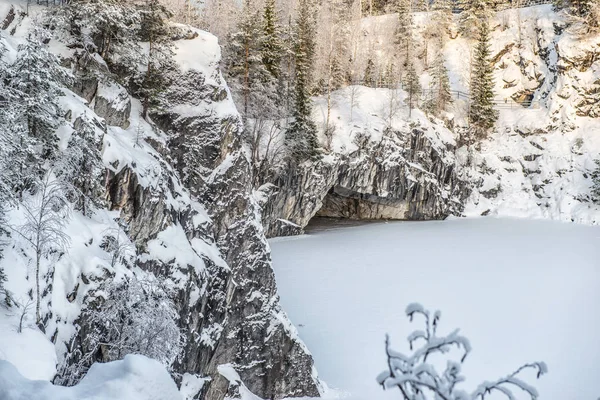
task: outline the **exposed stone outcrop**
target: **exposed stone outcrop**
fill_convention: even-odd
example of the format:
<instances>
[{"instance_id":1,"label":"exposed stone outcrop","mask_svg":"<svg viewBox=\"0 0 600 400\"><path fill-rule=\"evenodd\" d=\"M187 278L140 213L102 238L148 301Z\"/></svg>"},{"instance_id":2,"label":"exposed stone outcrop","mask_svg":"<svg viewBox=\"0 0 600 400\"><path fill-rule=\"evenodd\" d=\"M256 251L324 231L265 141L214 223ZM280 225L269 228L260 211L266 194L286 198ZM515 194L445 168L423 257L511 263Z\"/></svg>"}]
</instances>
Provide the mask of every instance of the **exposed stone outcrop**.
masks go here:
<instances>
[{"instance_id":1,"label":"exposed stone outcrop","mask_svg":"<svg viewBox=\"0 0 600 400\"><path fill-rule=\"evenodd\" d=\"M104 118L108 125L116 126L126 129L129 125L129 118L131 110L131 101L128 93L126 89L117 83L108 83L100 82L98 85L95 100L94 110L96 114Z\"/></svg>"},{"instance_id":2,"label":"exposed stone outcrop","mask_svg":"<svg viewBox=\"0 0 600 400\"><path fill-rule=\"evenodd\" d=\"M319 385L311 356L280 306L268 246L260 219L260 209L252 188L253 177L239 117L218 68L218 56L201 70L185 68L173 77L173 85L163 94L168 107L150 113L153 138L146 133L144 142L127 151L143 152L144 163L150 163L153 176L149 176L145 166L130 157L111 162L105 180L111 210L118 211L129 235L138 248L137 266L169 282L172 289L186 346L173 367L174 374L190 373L210 378L204 386L201 399L221 400L228 394L229 381L219 373L219 365L231 364L249 390L264 399L281 399L286 397L319 396ZM110 126L128 127L131 105L128 93L123 87L105 84L95 78L91 88L83 69L74 85L78 92L93 98L94 110ZM150 244L167 247L173 234L164 234L168 231L182 232L204 268L169 257L158 257L152 253ZM108 126L117 139L105 141L105 152L116 153L110 146L132 145L118 138L122 131ZM85 326L69 347L71 351L85 342L80 338L93 330L86 321L78 320L80 326ZM217 41L211 35L195 31L195 35L188 35L182 40ZM137 122L144 130L147 122Z\"/></svg>"},{"instance_id":3,"label":"exposed stone outcrop","mask_svg":"<svg viewBox=\"0 0 600 400\"><path fill-rule=\"evenodd\" d=\"M442 141L433 128L418 127L407 133L388 131L379 143L362 142L357 151L344 155L329 156L315 163L306 163L290 170L276 182L278 190L265 207L264 225L269 236L286 235L289 222L305 227L313 215L354 219L384 219L417 220L442 219L451 214L460 212L463 185L457 178L454 171L453 143Z\"/></svg>"},{"instance_id":4,"label":"exposed stone outcrop","mask_svg":"<svg viewBox=\"0 0 600 400\"><path fill-rule=\"evenodd\" d=\"M178 368L182 371L199 371L214 378L204 388L206 399L220 399L227 391L229 382L218 374L217 366L227 363L234 364L244 383L252 392L264 398L275 399L293 396L318 396L319 392L313 372L312 359L305 347L295 336L295 329L288 323L279 303L267 245L260 221L258 204L252 195L252 173L241 131L241 125L237 113L216 115L206 105L230 102L225 85L217 69L214 76L206 77L193 70L185 72L177 79L178 85L168 92L168 100L173 106L169 112L154 114L153 118L170 137L168 153L194 198L204 205L211 219L210 232L230 269L214 268L209 275L207 294L198 324L188 329L191 335L201 331L214 332L210 346L190 341ZM200 113L182 115L176 112L179 106L197 106Z\"/></svg>"}]
</instances>

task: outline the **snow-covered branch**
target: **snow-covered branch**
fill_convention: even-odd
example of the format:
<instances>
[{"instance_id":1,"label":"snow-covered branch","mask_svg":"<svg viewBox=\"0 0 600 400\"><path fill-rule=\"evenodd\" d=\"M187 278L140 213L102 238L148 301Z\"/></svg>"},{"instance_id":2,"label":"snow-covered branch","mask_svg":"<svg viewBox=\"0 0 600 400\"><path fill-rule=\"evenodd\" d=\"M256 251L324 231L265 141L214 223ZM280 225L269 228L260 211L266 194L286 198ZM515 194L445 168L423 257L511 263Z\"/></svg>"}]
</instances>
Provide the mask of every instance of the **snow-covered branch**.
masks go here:
<instances>
[{"instance_id":1,"label":"snow-covered branch","mask_svg":"<svg viewBox=\"0 0 600 400\"><path fill-rule=\"evenodd\" d=\"M538 378L548 370L544 362L539 362L525 364L506 377L493 381L487 381L479 385L475 391L469 395L465 391L457 389L457 385L465 380L461 373L461 365L471 351L470 341L466 337L459 335L458 328L445 336L437 336L441 314L438 310L433 314L418 303L412 303L406 309L406 314L412 322L415 315L420 315L424 317L425 329L412 332L407 338L412 354L408 355L395 351L391 349L389 336L386 336L385 348L387 357L388 369L380 374L377 379L384 389L396 387L400 390L404 400L425 400L429 399L442 400L485 400L485 396L495 391L505 395L510 400L516 399L511 389L520 389L529 395L532 400L537 399L538 394L536 389L518 377L525 369L536 369ZM427 362L428 357L434 354L447 354L454 346L463 352L459 361L448 360L446 368L440 375L434 366ZM413 349L415 342L424 342L419 348Z\"/></svg>"}]
</instances>

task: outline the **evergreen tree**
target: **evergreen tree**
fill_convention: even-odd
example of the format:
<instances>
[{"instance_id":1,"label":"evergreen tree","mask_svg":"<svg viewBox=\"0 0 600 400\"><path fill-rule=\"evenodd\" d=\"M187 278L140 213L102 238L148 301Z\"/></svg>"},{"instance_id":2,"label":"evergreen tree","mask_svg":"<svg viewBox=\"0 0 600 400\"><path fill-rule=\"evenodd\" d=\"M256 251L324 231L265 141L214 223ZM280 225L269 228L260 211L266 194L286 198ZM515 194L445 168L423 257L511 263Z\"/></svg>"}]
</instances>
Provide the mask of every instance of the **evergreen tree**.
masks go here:
<instances>
[{"instance_id":1,"label":"evergreen tree","mask_svg":"<svg viewBox=\"0 0 600 400\"><path fill-rule=\"evenodd\" d=\"M408 100L407 104L409 107L409 118L412 113L412 109L416 107L421 94L422 90L416 70L413 62L409 61L408 65L407 65L403 83L404 89L407 93L408 97L407 100Z\"/></svg>"},{"instance_id":2,"label":"evergreen tree","mask_svg":"<svg viewBox=\"0 0 600 400\"><path fill-rule=\"evenodd\" d=\"M16 60L9 68L9 84L15 93L13 106L15 110L14 119L13 134L18 137L18 145L15 151L20 154L29 153L27 162L30 172L38 173L43 163L47 160L54 160L57 154L58 146L58 137L54 133L63 120L62 112L57 99L63 94L59 87L69 81L69 74L60 66L58 58L50 52L45 44L49 38L48 32L42 28L35 26L29 34L25 43L19 46Z\"/></svg>"},{"instance_id":3,"label":"evergreen tree","mask_svg":"<svg viewBox=\"0 0 600 400\"><path fill-rule=\"evenodd\" d=\"M10 87L6 85L8 71L8 67L4 60L6 49L3 38L0 33L0 175L2 178L0 180L0 227L1 227L6 206L9 202L13 195L13 181L19 181L20 179L15 179L15 172L19 171L19 167L22 163L14 158L14 151L15 147L18 143L18 139L13 134L13 121L14 117L12 103L15 99L12 91Z\"/></svg>"},{"instance_id":4,"label":"evergreen tree","mask_svg":"<svg viewBox=\"0 0 600 400\"><path fill-rule=\"evenodd\" d=\"M316 124L311 119L312 104L310 94L311 74L314 61L315 47L315 15L314 6L311 0L300 0L298 6L298 14L296 22L296 42L294 47L295 55L295 105L292 113L293 121L290 125L286 134L286 140L293 159L301 161L319 156Z\"/></svg>"},{"instance_id":5,"label":"evergreen tree","mask_svg":"<svg viewBox=\"0 0 600 400\"><path fill-rule=\"evenodd\" d=\"M595 161L596 167L591 173L591 177L593 185L591 189L592 199L595 203L600 204L600 159L596 159Z\"/></svg>"},{"instance_id":6,"label":"evergreen tree","mask_svg":"<svg viewBox=\"0 0 600 400\"><path fill-rule=\"evenodd\" d=\"M133 76L142 57L138 40L141 18L139 11L133 2L117 0L71 0L61 7L49 9L50 24L56 26L57 30L68 40L75 41L70 46L83 49L80 56L87 57L95 53L99 54L113 69L126 79ZM94 60L91 56L88 60Z\"/></svg>"},{"instance_id":7,"label":"evergreen tree","mask_svg":"<svg viewBox=\"0 0 600 400\"><path fill-rule=\"evenodd\" d=\"M473 63L470 88L471 98L471 104L469 112L469 119L476 138L484 138L489 130L493 127L498 116L497 112L493 107L494 90L493 69L490 59L489 26L486 20L479 27L478 41L476 45Z\"/></svg>"},{"instance_id":8,"label":"evergreen tree","mask_svg":"<svg viewBox=\"0 0 600 400\"><path fill-rule=\"evenodd\" d=\"M393 62L389 62L387 67L384 73L382 80L383 86L390 88L396 88L398 83L397 72L396 67Z\"/></svg>"},{"instance_id":9,"label":"evergreen tree","mask_svg":"<svg viewBox=\"0 0 600 400\"><path fill-rule=\"evenodd\" d=\"M426 104L426 109L436 115L440 115L441 112L445 111L447 107L452 101L452 96L450 90L450 84L447 69L445 65L445 59L442 51L440 51L435 58L431 68L432 83L431 88L432 89L429 100Z\"/></svg>"},{"instance_id":10,"label":"evergreen tree","mask_svg":"<svg viewBox=\"0 0 600 400\"><path fill-rule=\"evenodd\" d=\"M263 16L263 29L261 47L262 62L269 73L275 78L279 78L281 71L283 44L281 40L280 27L277 20L277 16L275 0L266 0Z\"/></svg>"},{"instance_id":11,"label":"evergreen tree","mask_svg":"<svg viewBox=\"0 0 600 400\"><path fill-rule=\"evenodd\" d=\"M399 46L400 54L404 60L403 65L406 67L409 63L410 54L413 43L412 33L413 29L413 22L411 6L411 0L397 0L396 9L398 16L398 23L395 34L396 42Z\"/></svg>"},{"instance_id":12,"label":"evergreen tree","mask_svg":"<svg viewBox=\"0 0 600 400\"><path fill-rule=\"evenodd\" d=\"M481 25L488 22L493 12L491 0L466 0L464 9L460 15L459 25L461 33L469 37L478 37Z\"/></svg>"},{"instance_id":13,"label":"evergreen tree","mask_svg":"<svg viewBox=\"0 0 600 400\"><path fill-rule=\"evenodd\" d=\"M433 14L432 23L435 30L434 36L439 40L443 38L445 33L447 32L453 19L452 8L454 3L450 0L436 0L433 4Z\"/></svg>"},{"instance_id":14,"label":"evergreen tree","mask_svg":"<svg viewBox=\"0 0 600 400\"><path fill-rule=\"evenodd\" d=\"M294 46L296 42L295 34L296 34L291 17L289 15L286 27L283 31L282 40L282 70L278 81L277 94L282 111L286 119L286 127L288 118L292 115L292 111L294 100L293 80L295 75L294 68L295 61Z\"/></svg>"},{"instance_id":15,"label":"evergreen tree","mask_svg":"<svg viewBox=\"0 0 600 400\"><path fill-rule=\"evenodd\" d=\"M252 118L275 117L278 106L277 79L269 70L269 68L279 74L279 67L275 68L275 64L265 64L264 51L264 24L260 17L260 11L253 6L251 2L247 0L238 17L239 21L235 32L230 36L226 50L225 63L235 101L239 106L242 116L246 118ZM268 58L269 63L274 61L272 53ZM275 42L270 42L269 46L274 45Z\"/></svg>"},{"instance_id":16,"label":"evergreen tree","mask_svg":"<svg viewBox=\"0 0 600 400\"><path fill-rule=\"evenodd\" d=\"M146 63L146 70L144 74L137 79L140 85L139 92L142 102L142 114L144 118L147 118L150 108L160 105L160 94L165 90L169 83L169 77L176 67L172 57L174 53L168 23L171 13L159 0L146 0L140 11L141 17L141 26L140 35L143 40L148 42L149 48Z\"/></svg>"},{"instance_id":17,"label":"evergreen tree","mask_svg":"<svg viewBox=\"0 0 600 400\"><path fill-rule=\"evenodd\" d=\"M101 157L101 136L97 134L95 123L84 114L75 121L74 125L75 129L69 141L68 146L56 169L56 173L66 184L77 209L82 210L84 215L89 215L91 205L101 206L104 189L102 182L102 176L104 168Z\"/></svg>"}]
</instances>

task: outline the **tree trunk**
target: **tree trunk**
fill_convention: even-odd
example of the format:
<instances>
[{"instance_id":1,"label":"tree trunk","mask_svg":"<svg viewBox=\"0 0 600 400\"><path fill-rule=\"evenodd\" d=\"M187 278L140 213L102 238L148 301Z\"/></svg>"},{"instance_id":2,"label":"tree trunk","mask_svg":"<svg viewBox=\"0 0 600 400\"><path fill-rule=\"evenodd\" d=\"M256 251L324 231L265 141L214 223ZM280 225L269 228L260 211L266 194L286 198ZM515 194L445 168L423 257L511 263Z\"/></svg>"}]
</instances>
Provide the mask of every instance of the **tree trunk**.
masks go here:
<instances>
[{"instance_id":1,"label":"tree trunk","mask_svg":"<svg viewBox=\"0 0 600 400\"><path fill-rule=\"evenodd\" d=\"M38 246L36 250L36 271L35 275L36 283L36 324L43 330L41 325L40 300L40 286L39 279L40 263L41 253Z\"/></svg>"}]
</instances>

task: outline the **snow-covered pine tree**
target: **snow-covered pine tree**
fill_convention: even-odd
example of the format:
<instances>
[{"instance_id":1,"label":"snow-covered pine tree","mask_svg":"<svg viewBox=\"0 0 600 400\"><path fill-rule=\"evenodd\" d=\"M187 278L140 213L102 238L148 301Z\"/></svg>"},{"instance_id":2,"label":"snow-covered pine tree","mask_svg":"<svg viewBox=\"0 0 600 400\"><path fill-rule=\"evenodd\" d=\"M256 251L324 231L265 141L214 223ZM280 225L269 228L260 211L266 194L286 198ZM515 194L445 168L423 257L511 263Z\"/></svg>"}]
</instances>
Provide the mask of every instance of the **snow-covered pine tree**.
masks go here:
<instances>
[{"instance_id":1,"label":"snow-covered pine tree","mask_svg":"<svg viewBox=\"0 0 600 400\"><path fill-rule=\"evenodd\" d=\"M459 22L459 27L462 34L472 38L478 37L480 29L479 29L482 23L487 23L491 17L493 10L491 0L466 0L464 3L464 10L460 13Z\"/></svg>"},{"instance_id":2,"label":"snow-covered pine tree","mask_svg":"<svg viewBox=\"0 0 600 400\"><path fill-rule=\"evenodd\" d=\"M6 85L8 69L4 57L6 50L3 37L0 32L0 135L0 175L3 179L0 179L0 230L4 221L5 207L13 196L13 180L15 172L19 171L22 162L14 159L14 148L18 143L18 139L13 136L13 121L14 115L11 115L11 103L13 99L13 92L10 87Z\"/></svg>"},{"instance_id":3,"label":"snow-covered pine tree","mask_svg":"<svg viewBox=\"0 0 600 400\"><path fill-rule=\"evenodd\" d=\"M498 113L493 104L494 92L493 66L490 60L490 47L489 26L487 21L483 21L479 26L478 40L475 49L472 65L470 88L471 101L469 113L470 128L477 139L482 139L486 137L489 131L494 125L498 117Z\"/></svg>"},{"instance_id":4,"label":"snow-covered pine tree","mask_svg":"<svg viewBox=\"0 0 600 400\"><path fill-rule=\"evenodd\" d=\"M266 118L277 116L278 97L277 88L278 79L268 70L269 66L264 63L263 42L264 29L260 10L253 5L251 1L247 0L238 15L238 21L237 30L230 35L225 51L226 55L224 62L235 101L239 106L242 115L245 119ZM273 62L272 57L268 62ZM270 42L269 46L275 44Z\"/></svg>"},{"instance_id":5,"label":"snow-covered pine tree","mask_svg":"<svg viewBox=\"0 0 600 400\"><path fill-rule=\"evenodd\" d=\"M600 159L596 159L595 161L596 167L592 173L591 172L591 177L593 185L591 189L592 199L595 202L600 204Z\"/></svg>"},{"instance_id":6,"label":"snow-covered pine tree","mask_svg":"<svg viewBox=\"0 0 600 400\"><path fill-rule=\"evenodd\" d=\"M312 68L314 63L315 47L315 8L313 0L299 0L298 7L298 13L295 26L295 36L296 42L294 47L295 57L295 102L292 114L293 120L286 133L286 142L292 158L297 161L318 158L319 154L319 146L316 126L311 117L312 107L310 93L310 88L312 77Z\"/></svg>"},{"instance_id":7,"label":"snow-covered pine tree","mask_svg":"<svg viewBox=\"0 0 600 400\"><path fill-rule=\"evenodd\" d=\"M65 184L72 200L76 208L82 211L84 215L89 215L92 206L102 206L103 200L104 186L102 182L102 177L104 169L100 152L102 142L94 123L85 113L74 122L74 129L66 150L56 167L55 172Z\"/></svg>"},{"instance_id":8,"label":"snow-covered pine tree","mask_svg":"<svg viewBox=\"0 0 600 400\"><path fill-rule=\"evenodd\" d=\"M385 348L387 359L387 369L378 375L377 380L384 389L399 389L403 400L423 400L427 399L446 400L485 400L489 394L496 393L510 400L516 399L515 390L521 392L532 400L536 400L539 396L537 390L519 377L524 370L534 370L538 378L547 372L547 365L543 362L534 362L523 365L505 377L492 381L486 381L481 384L470 394L457 387L466 378L461 375L462 365L471 350L471 344L467 338L458 334L458 328L447 335L439 336L438 330L441 317L440 310L432 313L416 302L408 305L405 312L412 322L415 316L423 316L425 324L425 329L414 331L407 337L412 354L403 354L391 348L389 336L386 337ZM459 361L449 359L443 372L439 373L437 367L429 363L431 358L448 354L452 348L456 348L463 353ZM415 348L418 343L423 343L419 347Z\"/></svg>"},{"instance_id":9,"label":"snow-covered pine tree","mask_svg":"<svg viewBox=\"0 0 600 400\"><path fill-rule=\"evenodd\" d=\"M275 0L266 0L263 15L263 28L262 37L260 45L261 49L262 62L267 71L277 80L280 76L281 72L282 54L284 50L281 36L281 27L279 25Z\"/></svg>"},{"instance_id":10,"label":"snow-covered pine tree","mask_svg":"<svg viewBox=\"0 0 600 400\"><path fill-rule=\"evenodd\" d=\"M29 152L31 159L27 160L27 173L39 174L42 166L47 160L54 160L57 154L58 146L58 136L54 133L63 120L63 116L58 100L62 93L60 86L69 82L69 76L65 69L61 67L58 58L50 52L46 44L49 38L49 32L36 24L31 30L24 44L19 46L16 61L9 67L8 78L8 85L16 92L12 104L17 120L13 121L15 132L19 137L19 152ZM33 145L33 151L26 150L25 145Z\"/></svg>"},{"instance_id":11,"label":"snow-covered pine tree","mask_svg":"<svg viewBox=\"0 0 600 400\"><path fill-rule=\"evenodd\" d=\"M170 29L168 23L171 13L159 0L145 0L140 9L141 21L140 37L144 41L148 42L148 51L145 72L137 79L139 83L139 92L142 102L142 117L147 118L150 108L159 106L161 102L159 96L165 90L169 83L170 74L176 69L176 65L173 60L173 45L170 35Z\"/></svg>"},{"instance_id":12,"label":"snow-covered pine tree","mask_svg":"<svg viewBox=\"0 0 600 400\"><path fill-rule=\"evenodd\" d=\"M5 300L7 298L6 293L6 289L5 291L4 285L7 280L3 267L0 264L0 296L4 296ZM0 260L2 257L2 250L0 247Z\"/></svg>"},{"instance_id":13,"label":"snow-covered pine tree","mask_svg":"<svg viewBox=\"0 0 600 400\"><path fill-rule=\"evenodd\" d=\"M416 70L414 63L411 61L407 64L406 68L403 81L403 87L407 94L407 104L409 108L409 119L412 114L412 109L417 107L418 103L422 90Z\"/></svg>"},{"instance_id":14,"label":"snow-covered pine tree","mask_svg":"<svg viewBox=\"0 0 600 400\"><path fill-rule=\"evenodd\" d=\"M139 47L140 14L134 2L117 0L71 0L62 6L49 9L49 24L56 27L65 39L73 41L70 46L83 49L81 56L87 57L97 52L110 66L112 70L127 78L133 76L140 61L143 57Z\"/></svg>"},{"instance_id":15,"label":"snow-covered pine tree","mask_svg":"<svg viewBox=\"0 0 600 400\"><path fill-rule=\"evenodd\" d=\"M453 16L452 12L453 2L450 0L436 0L433 4L433 16L430 23L430 29L431 35L435 40L435 44L443 44L453 20Z\"/></svg>"},{"instance_id":16,"label":"snow-covered pine tree","mask_svg":"<svg viewBox=\"0 0 600 400\"><path fill-rule=\"evenodd\" d=\"M295 60L294 49L294 45L296 41L295 36L295 31L291 15L289 15L288 18L287 23L282 30L282 67L278 83L277 93L282 109L282 113L286 120L286 129L292 112L294 100L294 87L293 83L295 74L294 69Z\"/></svg>"},{"instance_id":17,"label":"snow-covered pine tree","mask_svg":"<svg viewBox=\"0 0 600 400\"><path fill-rule=\"evenodd\" d=\"M344 0L330 0L325 7L322 8L320 21L319 23L323 38L319 56L320 72L325 74L322 78L326 90L327 100L327 114L324 128L326 139L325 148L330 149L334 128L331 123L332 93L335 90L346 84L346 73L349 69L347 62L351 57L348 44L350 40L349 9Z\"/></svg>"},{"instance_id":18,"label":"snow-covered pine tree","mask_svg":"<svg viewBox=\"0 0 600 400\"><path fill-rule=\"evenodd\" d=\"M450 84L447 69L445 65L445 58L443 52L439 51L434 60L431 67L430 72L432 78L430 90L431 90L428 100L425 106L428 111L438 116L443 112L452 101L452 96L450 90Z\"/></svg>"},{"instance_id":19,"label":"snow-covered pine tree","mask_svg":"<svg viewBox=\"0 0 600 400\"><path fill-rule=\"evenodd\" d=\"M396 11L398 15L398 22L395 34L396 42L399 47L399 54L403 60L403 64L405 67L409 64L413 46L414 46L412 34L413 30L412 5L412 0L397 0L396 7Z\"/></svg>"}]
</instances>

